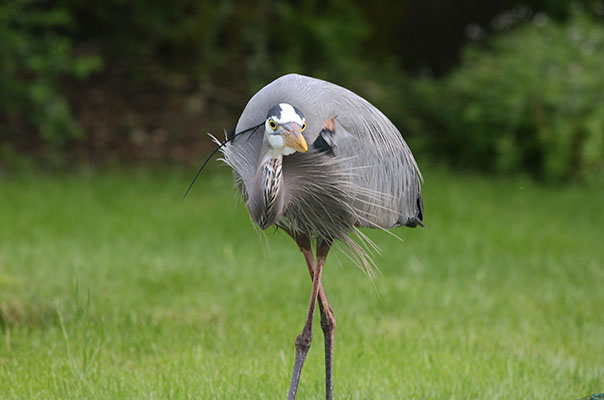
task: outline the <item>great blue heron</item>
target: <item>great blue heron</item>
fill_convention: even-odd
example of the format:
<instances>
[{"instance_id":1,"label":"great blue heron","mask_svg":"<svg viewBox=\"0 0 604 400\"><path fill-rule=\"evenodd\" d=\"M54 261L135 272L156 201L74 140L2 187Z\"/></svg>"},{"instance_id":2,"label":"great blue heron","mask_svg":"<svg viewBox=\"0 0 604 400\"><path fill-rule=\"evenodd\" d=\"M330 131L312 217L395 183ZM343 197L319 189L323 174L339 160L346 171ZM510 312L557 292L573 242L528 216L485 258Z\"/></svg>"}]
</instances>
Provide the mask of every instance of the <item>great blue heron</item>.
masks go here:
<instances>
[{"instance_id":1,"label":"great blue heron","mask_svg":"<svg viewBox=\"0 0 604 400\"><path fill-rule=\"evenodd\" d=\"M264 87L251 98L240 117L234 131L221 146L225 162L231 166L250 215L262 230L274 225L288 233L296 242L303 254L312 280L312 287L306 322L295 342L296 355L288 399L295 399L303 364L312 340L312 325L316 302L318 298L325 343L326 398L331 400L333 388L332 374L335 318L321 283L322 270L332 243L339 240L358 264L369 268L371 261L363 247L349 237L351 233L361 234L357 227L388 229L399 226L415 227L422 224L423 214L420 172L412 154L398 130L386 116L370 103L351 91L326 81L294 74L281 77ZM316 259L310 242L316 240Z\"/></svg>"}]
</instances>

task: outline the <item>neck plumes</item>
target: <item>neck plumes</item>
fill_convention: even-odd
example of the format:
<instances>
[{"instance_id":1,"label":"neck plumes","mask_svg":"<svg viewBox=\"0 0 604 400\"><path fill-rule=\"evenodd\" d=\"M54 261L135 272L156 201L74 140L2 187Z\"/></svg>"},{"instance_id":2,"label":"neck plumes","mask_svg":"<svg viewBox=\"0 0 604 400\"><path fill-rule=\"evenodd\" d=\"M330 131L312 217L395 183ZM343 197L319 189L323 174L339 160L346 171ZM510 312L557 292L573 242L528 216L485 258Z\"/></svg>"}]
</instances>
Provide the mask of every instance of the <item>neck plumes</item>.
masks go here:
<instances>
[{"instance_id":1,"label":"neck plumes","mask_svg":"<svg viewBox=\"0 0 604 400\"><path fill-rule=\"evenodd\" d=\"M255 199L250 199L255 203L252 215L261 228L265 229L276 222L280 216L283 210L282 181L282 162L283 156L280 154L272 154L269 151L264 158L259 168L257 181L258 187L256 194Z\"/></svg>"}]
</instances>

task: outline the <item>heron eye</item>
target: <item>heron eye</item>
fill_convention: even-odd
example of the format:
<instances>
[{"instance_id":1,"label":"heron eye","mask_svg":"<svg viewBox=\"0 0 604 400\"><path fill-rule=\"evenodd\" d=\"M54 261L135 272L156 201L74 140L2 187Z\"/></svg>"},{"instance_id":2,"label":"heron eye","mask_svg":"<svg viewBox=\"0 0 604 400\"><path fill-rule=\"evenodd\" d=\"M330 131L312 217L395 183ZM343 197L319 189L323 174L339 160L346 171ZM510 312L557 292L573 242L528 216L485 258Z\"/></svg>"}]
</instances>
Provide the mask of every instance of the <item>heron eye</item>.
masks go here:
<instances>
[{"instance_id":1,"label":"heron eye","mask_svg":"<svg viewBox=\"0 0 604 400\"><path fill-rule=\"evenodd\" d=\"M305 130L307 125L306 124L305 122L304 122L301 128L301 131L304 131Z\"/></svg>"},{"instance_id":2,"label":"heron eye","mask_svg":"<svg viewBox=\"0 0 604 400\"><path fill-rule=\"evenodd\" d=\"M270 120L269 121L269 125L272 130L276 130L277 128L277 124L272 119Z\"/></svg>"}]
</instances>

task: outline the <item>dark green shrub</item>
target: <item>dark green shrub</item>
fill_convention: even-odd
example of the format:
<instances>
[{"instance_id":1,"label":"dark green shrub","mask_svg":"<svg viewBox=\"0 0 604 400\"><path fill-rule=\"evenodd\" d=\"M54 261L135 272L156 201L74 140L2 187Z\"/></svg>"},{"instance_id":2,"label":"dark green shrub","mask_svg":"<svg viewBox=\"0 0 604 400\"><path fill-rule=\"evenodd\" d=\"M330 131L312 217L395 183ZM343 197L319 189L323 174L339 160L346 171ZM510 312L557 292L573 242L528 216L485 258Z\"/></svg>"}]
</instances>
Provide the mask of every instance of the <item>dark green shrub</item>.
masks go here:
<instances>
[{"instance_id":1,"label":"dark green shrub","mask_svg":"<svg viewBox=\"0 0 604 400\"><path fill-rule=\"evenodd\" d=\"M604 173L604 26L581 12L574 12L566 23L556 23L541 15L513 30L498 34L486 45L470 45L463 54L461 65L442 81L426 79L416 85L418 104L414 106L423 117L434 146L442 154L458 164L504 172L528 171L546 179L557 180L574 177L588 178Z\"/></svg>"},{"instance_id":2,"label":"dark green shrub","mask_svg":"<svg viewBox=\"0 0 604 400\"><path fill-rule=\"evenodd\" d=\"M363 38L367 37L367 28L356 7L343 0L330 0L326 2L303 2L295 6L284 0L259 4L229 1L192 1L150 2L143 0L60 0L52 2L37 0L13 0L0 3L0 153L14 153L19 143L27 143L27 150L38 144L60 157L74 140L89 134L83 131L69 103L72 94L85 92L89 75L104 69L105 74L98 79L111 84L107 91L148 87L166 87L185 96L201 87L210 98L212 88L225 88L237 98L234 102L238 111L247 95L281 74L294 71L340 80L344 84L356 79L360 71L366 71L368 63L358 61ZM129 132L111 132L119 137L127 138Z\"/></svg>"},{"instance_id":3,"label":"dark green shrub","mask_svg":"<svg viewBox=\"0 0 604 400\"><path fill-rule=\"evenodd\" d=\"M67 77L82 79L102 67L101 59L94 54L75 56L72 51L72 41L68 33L73 22L70 14L66 8L56 6L51 8L43 2L32 0L11 0L0 5L0 127L0 141L12 142L14 137L38 131L41 141L55 148L60 148L81 135L81 130L71 111L69 104L60 87L60 80ZM28 125L33 125L35 129L28 129Z\"/></svg>"}]
</instances>

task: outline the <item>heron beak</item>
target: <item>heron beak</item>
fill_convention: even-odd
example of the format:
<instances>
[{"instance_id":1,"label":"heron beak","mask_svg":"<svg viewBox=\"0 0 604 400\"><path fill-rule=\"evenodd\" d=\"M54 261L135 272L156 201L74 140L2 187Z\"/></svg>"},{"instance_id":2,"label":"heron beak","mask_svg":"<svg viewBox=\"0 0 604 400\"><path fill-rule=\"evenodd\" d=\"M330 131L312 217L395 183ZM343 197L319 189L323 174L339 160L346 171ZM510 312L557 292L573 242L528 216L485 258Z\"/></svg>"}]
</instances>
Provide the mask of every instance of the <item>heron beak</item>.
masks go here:
<instances>
[{"instance_id":1,"label":"heron beak","mask_svg":"<svg viewBox=\"0 0 604 400\"><path fill-rule=\"evenodd\" d=\"M306 141L301 133L299 125L295 123L284 124L282 131L282 135L284 139L284 144L288 147L302 153L307 152L308 148Z\"/></svg>"}]
</instances>

